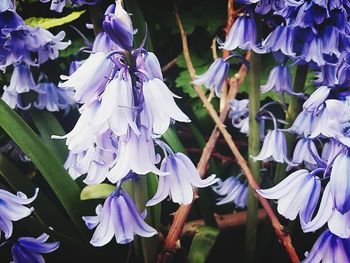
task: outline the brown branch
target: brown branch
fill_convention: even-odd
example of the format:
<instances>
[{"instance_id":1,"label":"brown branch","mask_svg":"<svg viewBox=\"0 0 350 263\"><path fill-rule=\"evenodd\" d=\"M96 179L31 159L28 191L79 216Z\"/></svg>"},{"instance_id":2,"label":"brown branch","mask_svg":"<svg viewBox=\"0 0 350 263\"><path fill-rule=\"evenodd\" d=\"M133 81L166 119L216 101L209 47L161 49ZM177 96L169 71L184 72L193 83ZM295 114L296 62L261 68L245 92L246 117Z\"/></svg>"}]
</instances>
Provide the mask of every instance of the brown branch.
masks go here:
<instances>
[{"instance_id":1,"label":"brown branch","mask_svg":"<svg viewBox=\"0 0 350 263\"><path fill-rule=\"evenodd\" d=\"M161 70L163 73L167 71L172 67L175 65L176 65L177 59L177 58L175 58L173 59L161 68Z\"/></svg>"},{"instance_id":2,"label":"brown branch","mask_svg":"<svg viewBox=\"0 0 350 263\"><path fill-rule=\"evenodd\" d=\"M247 179L249 184L255 190L260 188L253 176L246 161L240 153L231 136L226 129L217 113L210 102L207 100L205 95L200 86L194 85L195 90L212 118L225 139L230 149L236 158L237 162ZM277 217L271 207L268 201L259 195L256 195L271 221L271 222L276 234L285 248L290 257L292 262L299 263L299 259L293 246L289 234L285 232ZM185 206L181 206L175 214L174 221L170 228L169 233L165 241L164 250L166 252L170 252L174 246L185 223L186 217L192 205L187 205ZM191 77L193 80L196 74L191 59L189 52L186 33L184 30L178 11L176 9L176 19L180 30L184 56ZM161 262L167 262L168 258L160 258ZM203 167L202 173L206 170Z\"/></svg>"},{"instance_id":3,"label":"brown branch","mask_svg":"<svg viewBox=\"0 0 350 263\"><path fill-rule=\"evenodd\" d=\"M239 211L241 212L237 212L223 215L215 214L215 218L219 229L223 230L224 229L237 227L241 226L245 224L247 218L247 214L246 211ZM200 219L196 220L186 223L184 226L182 233L182 235L191 236L195 234L200 226L205 225L205 224L204 220ZM258 220L261 221L265 218L266 218L266 213L264 209L259 209L258 212Z\"/></svg>"}]
</instances>

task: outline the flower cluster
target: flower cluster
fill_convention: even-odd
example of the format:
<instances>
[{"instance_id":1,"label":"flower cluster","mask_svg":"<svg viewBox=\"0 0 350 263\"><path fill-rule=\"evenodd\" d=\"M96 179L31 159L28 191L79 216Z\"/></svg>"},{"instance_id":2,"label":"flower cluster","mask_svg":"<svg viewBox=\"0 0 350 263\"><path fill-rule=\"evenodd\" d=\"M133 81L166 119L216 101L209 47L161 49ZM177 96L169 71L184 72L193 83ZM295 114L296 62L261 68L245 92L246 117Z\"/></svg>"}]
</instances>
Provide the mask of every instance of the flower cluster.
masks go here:
<instances>
[{"instance_id":1,"label":"flower cluster","mask_svg":"<svg viewBox=\"0 0 350 263\"><path fill-rule=\"evenodd\" d=\"M50 111L56 111L60 109L66 109L73 103L66 91L60 91L49 83L41 83L37 85L34 79L31 69L33 67L37 67L49 60L53 60L57 58L60 50L64 49L70 45L70 41L62 42L65 36L65 32L61 31L55 36L47 30L40 27L34 27L26 25L24 20L19 16L15 10L11 0L3 0L0 8L0 40L1 44L0 51L0 70L5 71L12 65L13 70L9 86L5 86L2 98L11 108L28 109L32 104L25 105L23 101L23 94L33 91L38 93L38 102L34 103L34 107L41 109L46 108Z\"/></svg>"},{"instance_id":2,"label":"flower cluster","mask_svg":"<svg viewBox=\"0 0 350 263\"><path fill-rule=\"evenodd\" d=\"M214 175L202 180L189 158L182 153L173 153L169 146L159 139L174 121L189 122L189 118L179 109L175 102L176 95L171 92L164 82L159 62L155 54L146 50L143 45L133 50L133 39L134 31L129 14L124 10L120 2L116 0L116 4L110 6L105 13L103 24L104 32L98 35L93 46L92 54L69 77L63 76L59 87L66 89L74 88L74 99L82 105L80 109L81 116L72 131L60 138L65 138L70 153L65 165L72 177L77 178L86 173L85 184L98 184L106 180L117 185L115 191L108 197L103 205L96 208L96 216L83 217L89 229L96 228L91 244L95 246L103 246L115 236L118 243L127 243L132 241L135 234L147 237L154 235L158 232L144 222L145 214L140 214L130 196L122 188L123 182L153 173L159 176L158 190L154 197L148 201L147 206L155 205L169 196L175 202L185 205L193 201L193 187L205 187L216 182ZM163 161L157 149L164 151ZM161 162L160 167L156 166Z\"/></svg>"}]
</instances>

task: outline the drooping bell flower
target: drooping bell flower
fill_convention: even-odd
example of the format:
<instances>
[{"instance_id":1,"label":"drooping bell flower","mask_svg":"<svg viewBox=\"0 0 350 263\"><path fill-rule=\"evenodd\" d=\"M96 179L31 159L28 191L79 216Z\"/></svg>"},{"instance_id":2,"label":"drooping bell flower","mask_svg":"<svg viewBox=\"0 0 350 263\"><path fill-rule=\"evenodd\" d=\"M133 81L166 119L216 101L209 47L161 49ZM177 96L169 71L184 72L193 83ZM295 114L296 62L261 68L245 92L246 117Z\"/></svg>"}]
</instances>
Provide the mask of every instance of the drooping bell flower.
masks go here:
<instances>
[{"instance_id":1,"label":"drooping bell flower","mask_svg":"<svg viewBox=\"0 0 350 263\"><path fill-rule=\"evenodd\" d=\"M214 89L215 91L216 96L220 97L221 93L221 89L224 82L227 77L229 69L230 63L225 60L221 58L217 58L211 65L207 71L204 74L197 76L193 82L196 85L205 85L205 87L209 90Z\"/></svg>"},{"instance_id":2,"label":"drooping bell flower","mask_svg":"<svg viewBox=\"0 0 350 263\"><path fill-rule=\"evenodd\" d=\"M237 128L240 129L240 132L247 134L249 130L249 101L250 100L246 99L241 100L233 99L233 100L229 102L230 108L229 117L232 121L232 125Z\"/></svg>"},{"instance_id":3,"label":"drooping bell flower","mask_svg":"<svg viewBox=\"0 0 350 263\"><path fill-rule=\"evenodd\" d=\"M301 93L294 93L292 87L292 77L288 66L284 65L280 65L275 67L271 70L271 71L269 75L267 83L265 85L261 86L261 93L265 93L273 89L275 91L279 93L286 93L290 95L295 95L299 96L303 94Z\"/></svg>"},{"instance_id":4,"label":"drooping bell flower","mask_svg":"<svg viewBox=\"0 0 350 263\"><path fill-rule=\"evenodd\" d=\"M296 164L300 164L305 163L305 165L314 166L317 164L313 156L310 152L310 148L312 152L319 159L321 159L319 155L318 154L315 144L313 141L307 138L303 138L298 141L298 142L295 147L293 154L292 162Z\"/></svg>"},{"instance_id":5,"label":"drooping bell flower","mask_svg":"<svg viewBox=\"0 0 350 263\"><path fill-rule=\"evenodd\" d=\"M161 134L165 133L168 128L172 119L173 120L184 122L190 122L190 120L179 108L174 101L174 97L180 98L173 94L164 83L163 81L157 78L153 78L143 83L144 109L144 113L147 119L147 122L152 130L156 134Z\"/></svg>"},{"instance_id":6,"label":"drooping bell flower","mask_svg":"<svg viewBox=\"0 0 350 263\"><path fill-rule=\"evenodd\" d=\"M350 158L349 153L344 153L337 156L333 164L333 167L331 172L330 183L331 190L334 197L334 203L336 208L340 213L344 214L350 210Z\"/></svg>"},{"instance_id":7,"label":"drooping bell flower","mask_svg":"<svg viewBox=\"0 0 350 263\"><path fill-rule=\"evenodd\" d=\"M12 253L13 263L24 263L28 262L35 263L45 263L44 257L40 254L45 254L50 253L58 249L61 244L58 242L46 243L49 237L47 234L43 234L37 238L29 237L20 237L17 242L13 245L12 249Z\"/></svg>"},{"instance_id":8,"label":"drooping bell flower","mask_svg":"<svg viewBox=\"0 0 350 263\"><path fill-rule=\"evenodd\" d=\"M91 54L87 60L70 76L61 76L61 80L66 80L57 86L64 88L74 88L75 92L74 99L79 103L85 103L90 101L93 96L97 94L100 89L104 88L111 73L113 65L111 61L104 52L98 52L94 54Z\"/></svg>"},{"instance_id":9,"label":"drooping bell flower","mask_svg":"<svg viewBox=\"0 0 350 263\"><path fill-rule=\"evenodd\" d=\"M330 140L324 144L322 150L322 154L321 156L322 158L328 165L334 162L335 158L340 154L342 153L346 153L347 149L347 147L337 140L332 138L330 138Z\"/></svg>"},{"instance_id":10,"label":"drooping bell flower","mask_svg":"<svg viewBox=\"0 0 350 263\"><path fill-rule=\"evenodd\" d=\"M311 134L314 129L316 123L316 119L314 115L312 113L305 110L304 110L302 111L301 111L294 121L292 126L288 129L286 130L288 131L296 133L305 137L307 137Z\"/></svg>"},{"instance_id":11,"label":"drooping bell flower","mask_svg":"<svg viewBox=\"0 0 350 263\"><path fill-rule=\"evenodd\" d=\"M256 45L256 27L253 15L251 12L245 12L244 16L239 16L235 21L232 26L228 34L227 34L225 42L219 42L220 45L219 48L227 50L234 50L238 48L246 50L252 50L250 49L257 50Z\"/></svg>"},{"instance_id":12,"label":"drooping bell flower","mask_svg":"<svg viewBox=\"0 0 350 263\"><path fill-rule=\"evenodd\" d=\"M146 209L141 215L133 201L127 193L124 190L120 189L111 193L105 201L103 206L99 204L96 208L96 216L84 216L83 219L90 230L96 227L96 229L90 242L94 247L100 247L110 242L114 235L118 244L126 244L132 242L135 234L145 237L150 237L157 234L156 230L147 224L144 220L146 216Z\"/></svg>"},{"instance_id":13,"label":"drooping bell flower","mask_svg":"<svg viewBox=\"0 0 350 263\"><path fill-rule=\"evenodd\" d=\"M18 108L22 110L26 110L30 108L31 106L30 102L28 105L24 106L21 96L21 95L15 92L9 91L5 85L4 90L4 91L2 95L2 100L6 102L7 105L13 109Z\"/></svg>"},{"instance_id":14,"label":"drooping bell flower","mask_svg":"<svg viewBox=\"0 0 350 263\"><path fill-rule=\"evenodd\" d=\"M220 205L221 205L229 203L233 203L238 207L242 208L246 207L248 189L247 185L240 182L235 176L232 176L228 178L223 182L222 182L216 187L212 187L214 191L218 194L224 196L219 199L219 201L215 204Z\"/></svg>"},{"instance_id":15,"label":"drooping bell flower","mask_svg":"<svg viewBox=\"0 0 350 263\"><path fill-rule=\"evenodd\" d=\"M68 110L70 106L74 104L74 102L72 98L73 94L73 90L65 89L61 89L57 87L54 83L41 83L36 86L35 91L38 92L37 101L33 103L35 108L42 109L46 108L47 110L52 112L62 110Z\"/></svg>"},{"instance_id":16,"label":"drooping bell flower","mask_svg":"<svg viewBox=\"0 0 350 263\"><path fill-rule=\"evenodd\" d=\"M131 171L138 174L143 175L151 172L161 176L168 174L165 170L160 170L154 165L160 162L157 154L156 156L153 140L148 135L147 128L144 126L139 126L140 134L136 136L135 131L129 130L128 134L119 138L119 143L118 148L117 159L116 163L110 171L108 172L107 177L113 184L121 180Z\"/></svg>"},{"instance_id":17,"label":"drooping bell flower","mask_svg":"<svg viewBox=\"0 0 350 263\"><path fill-rule=\"evenodd\" d=\"M4 12L8 10L14 10L14 8L12 0L4 0L0 2L0 13L3 12Z\"/></svg>"},{"instance_id":18,"label":"drooping bell flower","mask_svg":"<svg viewBox=\"0 0 350 263\"><path fill-rule=\"evenodd\" d=\"M35 200L38 194L39 189L37 188L33 197L29 198L22 192L17 192L17 196L7 191L0 189L0 236L3 231L7 240L12 234L13 226L12 221L17 221L22 219L28 216L33 212L33 208L29 208L25 206L29 204Z\"/></svg>"},{"instance_id":19,"label":"drooping bell flower","mask_svg":"<svg viewBox=\"0 0 350 263\"><path fill-rule=\"evenodd\" d=\"M89 5L97 4L95 3L99 0L90 0L92 1L86 0L39 0L43 3L47 3L51 1L50 11L51 10L61 13L66 5L72 5L77 6L85 4L91 4Z\"/></svg>"},{"instance_id":20,"label":"drooping bell flower","mask_svg":"<svg viewBox=\"0 0 350 263\"><path fill-rule=\"evenodd\" d=\"M310 252L306 254L306 258L300 263L306 263L335 262L350 263L350 253L349 255L350 247L350 238L343 239L333 234L328 230L325 230L319 237L313 246Z\"/></svg>"},{"instance_id":21,"label":"drooping bell flower","mask_svg":"<svg viewBox=\"0 0 350 263\"><path fill-rule=\"evenodd\" d=\"M173 202L181 204L190 204L193 199L193 187L202 188L213 184L217 181L214 174L205 179L201 179L199 175L197 170L190 159L185 155L181 153L175 153L168 156L163 159L160 170L165 173L165 176L159 177L158 187L157 191L155 195L152 199L147 202L147 206L152 206L159 203L169 196L170 196Z\"/></svg>"},{"instance_id":22,"label":"drooping bell flower","mask_svg":"<svg viewBox=\"0 0 350 263\"><path fill-rule=\"evenodd\" d=\"M255 9L255 12L262 15L265 15L271 11L277 11L285 7L285 2L280 0L259 0L261 1L256 1L258 2Z\"/></svg>"},{"instance_id":23,"label":"drooping bell flower","mask_svg":"<svg viewBox=\"0 0 350 263\"><path fill-rule=\"evenodd\" d=\"M107 53L120 49L119 46L114 43L107 34L106 32L100 32L96 37L93 44L92 51L94 53L99 52L103 52Z\"/></svg>"},{"instance_id":24,"label":"drooping bell flower","mask_svg":"<svg viewBox=\"0 0 350 263\"><path fill-rule=\"evenodd\" d=\"M8 91L18 93L22 93L29 92L29 90L31 90L35 89L36 85L33 78L32 74L28 65L24 63L22 63L15 65L14 68L11 78L10 84L7 88Z\"/></svg>"},{"instance_id":25,"label":"drooping bell flower","mask_svg":"<svg viewBox=\"0 0 350 263\"><path fill-rule=\"evenodd\" d=\"M256 191L265 198L270 199L277 199L278 201L277 209L279 213L289 220L294 220L297 216L299 214L301 222L309 222L317 205L321 189L321 184L319 178L311 173L304 169L301 169L291 174L277 185L268 189L260 189Z\"/></svg>"},{"instance_id":26,"label":"drooping bell flower","mask_svg":"<svg viewBox=\"0 0 350 263\"><path fill-rule=\"evenodd\" d=\"M322 87L318 87L304 103L303 105L303 109L313 113L316 114L321 109L331 90L330 88L325 86L320 86Z\"/></svg>"},{"instance_id":27,"label":"drooping bell flower","mask_svg":"<svg viewBox=\"0 0 350 263\"><path fill-rule=\"evenodd\" d=\"M114 41L118 46L122 48L130 51L132 47L133 43L133 28L131 20L128 14L123 8L119 0L117 0L115 5L109 9L111 13L106 14L103 23L103 27L105 31L112 41Z\"/></svg>"},{"instance_id":28,"label":"drooping bell flower","mask_svg":"<svg viewBox=\"0 0 350 263\"><path fill-rule=\"evenodd\" d=\"M163 76L160 64L158 59L154 53L152 52L147 52L146 56L145 57L143 65L141 65L151 78L155 78L159 79L163 81Z\"/></svg>"}]
</instances>

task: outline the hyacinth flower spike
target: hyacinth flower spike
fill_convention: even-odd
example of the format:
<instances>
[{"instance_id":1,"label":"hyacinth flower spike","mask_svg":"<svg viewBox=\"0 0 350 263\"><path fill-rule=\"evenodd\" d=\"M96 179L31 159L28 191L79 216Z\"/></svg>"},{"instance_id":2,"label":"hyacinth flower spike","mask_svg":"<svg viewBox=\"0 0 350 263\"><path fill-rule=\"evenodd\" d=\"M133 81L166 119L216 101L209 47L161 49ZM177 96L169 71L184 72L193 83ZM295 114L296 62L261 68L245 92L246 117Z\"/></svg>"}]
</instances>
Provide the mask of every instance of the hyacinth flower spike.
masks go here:
<instances>
[{"instance_id":1,"label":"hyacinth flower spike","mask_svg":"<svg viewBox=\"0 0 350 263\"><path fill-rule=\"evenodd\" d=\"M185 155L181 153L170 153L170 156L165 157L162 162L161 166L161 170L168 174L159 178L158 188L156 193L154 197L146 203L147 206L151 206L161 202L168 196L170 196L173 202L181 204L190 204L193 199L193 187L201 188L206 187L213 184L217 182L217 179L215 179L215 175L212 175L205 179L201 179L199 175L197 170L190 159Z\"/></svg>"},{"instance_id":2,"label":"hyacinth flower spike","mask_svg":"<svg viewBox=\"0 0 350 263\"><path fill-rule=\"evenodd\" d=\"M156 230L144 222L144 218L146 217L146 209L144 213L140 214L135 204L128 194L124 190L116 188L118 189L111 193L104 203L104 205L98 205L96 209L96 216L84 216L83 219L90 230L96 227L96 229L90 242L94 246L99 247L109 243L114 236L118 244L126 244L132 242L135 234L145 237L150 237L157 234Z\"/></svg>"},{"instance_id":3,"label":"hyacinth flower spike","mask_svg":"<svg viewBox=\"0 0 350 263\"><path fill-rule=\"evenodd\" d=\"M3 231L7 240L12 234L13 228L12 221L17 221L24 218L28 216L32 213L33 209L23 206L29 204L34 201L37 196L39 189L37 188L33 197L29 198L22 192L17 192L17 195L12 194L4 190L0 189L0 237Z\"/></svg>"},{"instance_id":4,"label":"hyacinth flower spike","mask_svg":"<svg viewBox=\"0 0 350 263\"><path fill-rule=\"evenodd\" d=\"M336 235L332 234L329 230L325 230L319 237L309 253L306 253L307 258L300 262L303 263L317 263L321 262L328 263L350 263L350 238L345 239L341 238Z\"/></svg>"},{"instance_id":5,"label":"hyacinth flower spike","mask_svg":"<svg viewBox=\"0 0 350 263\"><path fill-rule=\"evenodd\" d=\"M316 170L311 173L304 169L301 169L291 174L277 185L268 189L260 189L256 191L265 198L270 199L278 199L277 211L287 219L294 220L299 213L301 222L309 222L316 207L320 195L321 185L319 178L315 174L321 171L320 170Z\"/></svg>"},{"instance_id":6,"label":"hyacinth flower spike","mask_svg":"<svg viewBox=\"0 0 350 263\"><path fill-rule=\"evenodd\" d=\"M60 245L59 242L46 243L49 237L47 234L43 234L37 238L27 237L23 237L19 238L17 242L13 245L12 250L13 263L45 263L44 257L40 254L45 254L50 253L58 249Z\"/></svg>"},{"instance_id":7,"label":"hyacinth flower spike","mask_svg":"<svg viewBox=\"0 0 350 263\"><path fill-rule=\"evenodd\" d=\"M278 128L276 119L272 113L268 111L263 111L259 114L268 113L271 117L273 121L274 125L274 130L269 130L264 140L263 145L260 152L257 156L252 156L253 160L268 161L273 160L282 163L286 162L289 166L294 166L297 165L288 160L287 155L287 146L285 136L283 132Z\"/></svg>"}]
</instances>

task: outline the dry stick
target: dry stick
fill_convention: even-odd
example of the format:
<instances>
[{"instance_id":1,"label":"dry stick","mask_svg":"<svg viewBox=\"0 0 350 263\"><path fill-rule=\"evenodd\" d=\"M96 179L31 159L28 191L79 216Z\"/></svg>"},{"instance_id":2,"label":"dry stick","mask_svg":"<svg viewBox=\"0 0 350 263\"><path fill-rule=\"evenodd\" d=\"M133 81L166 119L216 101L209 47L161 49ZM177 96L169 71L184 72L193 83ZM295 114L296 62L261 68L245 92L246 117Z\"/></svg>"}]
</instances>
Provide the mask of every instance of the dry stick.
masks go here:
<instances>
[{"instance_id":1,"label":"dry stick","mask_svg":"<svg viewBox=\"0 0 350 263\"><path fill-rule=\"evenodd\" d=\"M173 59L161 68L161 71L164 73L169 70L169 69L175 65L176 65L177 59L178 58L175 58Z\"/></svg>"},{"instance_id":2,"label":"dry stick","mask_svg":"<svg viewBox=\"0 0 350 263\"><path fill-rule=\"evenodd\" d=\"M237 162L247 179L251 187L255 190L260 188L258 184L254 178L245 160L239 151L233 140L231 136L225 128L224 125L217 114L211 103L208 102L205 95L200 86L194 85L196 91L215 123L225 139L230 149L236 158ZM290 257L292 262L295 263L299 262L299 259L293 246L292 245L291 239L289 234L285 232L277 217L271 207L268 201L259 195L256 195L266 212L271 221L273 227L275 231L281 242L285 248ZM178 13L176 9L176 17L178 25L180 30L183 47L183 51L186 64L190 73L191 78L194 79L195 75L195 70L193 66L189 52L186 33L181 22L181 21Z\"/></svg>"}]
</instances>

